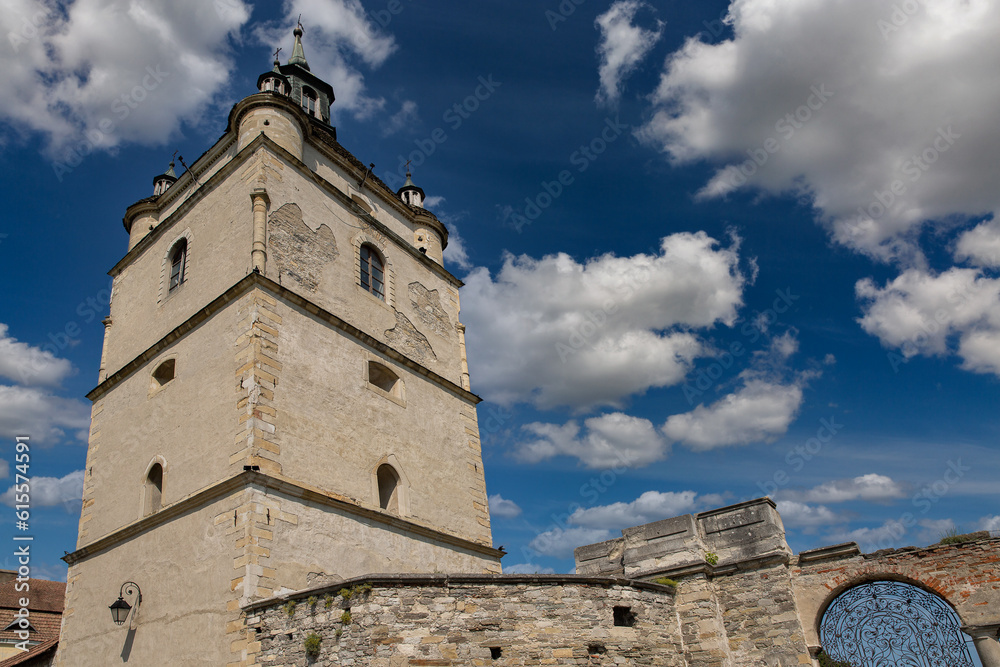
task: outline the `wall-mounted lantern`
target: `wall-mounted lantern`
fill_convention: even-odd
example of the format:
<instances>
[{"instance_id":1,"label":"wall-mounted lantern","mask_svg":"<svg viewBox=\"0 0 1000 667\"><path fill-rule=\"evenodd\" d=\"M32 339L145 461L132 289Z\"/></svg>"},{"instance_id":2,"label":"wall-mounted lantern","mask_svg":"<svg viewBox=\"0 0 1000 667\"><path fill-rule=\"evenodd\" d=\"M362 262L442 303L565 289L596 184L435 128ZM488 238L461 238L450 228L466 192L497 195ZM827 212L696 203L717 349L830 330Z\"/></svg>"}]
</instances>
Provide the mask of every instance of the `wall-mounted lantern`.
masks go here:
<instances>
[{"instance_id":1,"label":"wall-mounted lantern","mask_svg":"<svg viewBox=\"0 0 1000 667\"><path fill-rule=\"evenodd\" d=\"M138 607L142 599L141 591L138 585L133 582L129 581L123 584L118 599L109 607L115 624L119 626L123 625L127 619L132 607L123 597L127 595L129 596L136 595L135 606Z\"/></svg>"}]
</instances>

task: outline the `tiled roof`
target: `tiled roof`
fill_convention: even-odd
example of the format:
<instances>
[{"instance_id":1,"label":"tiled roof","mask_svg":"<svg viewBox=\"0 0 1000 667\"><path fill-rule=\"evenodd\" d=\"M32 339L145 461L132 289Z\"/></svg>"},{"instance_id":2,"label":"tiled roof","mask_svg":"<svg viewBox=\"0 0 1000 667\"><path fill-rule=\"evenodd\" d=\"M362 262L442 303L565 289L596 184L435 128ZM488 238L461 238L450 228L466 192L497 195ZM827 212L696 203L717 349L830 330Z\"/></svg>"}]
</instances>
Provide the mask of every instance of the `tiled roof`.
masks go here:
<instances>
[{"instance_id":1,"label":"tiled roof","mask_svg":"<svg viewBox=\"0 0 1000 667\"><path fill-rule=\"evenodd\" d=\"M66 583L62 582L30 578L28 582L28 591L15 591L18 582L13 580L0 583L0 609L19 609L21 606L19 602L22 597L27 597L29 601L29 611L44 611L62 613L64 606L65 591Z\"/></svg>"},{"instance_id":2,"label":"tiled roof","mask_svg":"<svg viewBox=\"0 0 1000 667\"><path fill-rule=\"evenodd\" d=\"M61 614L55 612L31 611L28 621L34 630L30 635L31 641L42 641L60 636ZM7 643L16 643L23 640L16 634L14 629L4 631L15 619L15 609L0 609L0 642Z\"/></svg>"},{"instance_id":3,"label":"tiled roof","mask_svg":"<svg viewBox=\"0 0 1000 667\"><path fill-rule=\"evenodd\" d=\"M21 665L26 666L50 652L54 655L56 649L58 644L58 637L41 643L33 647L28 651L2 661L0 661L0 667L13 667ZM49 664L40 662L36 664Z\"/></svg>"}]
</instances>

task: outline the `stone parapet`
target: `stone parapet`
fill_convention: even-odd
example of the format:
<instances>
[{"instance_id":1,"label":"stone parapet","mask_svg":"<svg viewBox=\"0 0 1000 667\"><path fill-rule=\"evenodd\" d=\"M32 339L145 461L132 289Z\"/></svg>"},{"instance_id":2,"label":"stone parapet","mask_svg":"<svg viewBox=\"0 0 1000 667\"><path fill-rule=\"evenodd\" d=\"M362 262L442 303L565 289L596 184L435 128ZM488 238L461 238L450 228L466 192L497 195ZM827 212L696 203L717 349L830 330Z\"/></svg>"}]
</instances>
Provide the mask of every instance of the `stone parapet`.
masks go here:
<instances>
[{"instance_id":1,"label":"stone parapet","mask_svg":"<svg viewBox=\"0 0 1000 667\"><path fill-rule=\"evenodd\" d=\"M634 578L647 578L657 575L673 576L698 571L725 572L739 564L763 560L788 559L792 555L785 540L783 524L773 502L767 497L693 515L689 514L623 530L621 538L578 548L575 553L577 573L592 575L622 575Z\"/></svg>"},{"instance_id":2,"label":"stone parapet","mask_svg":"<svg viewBox=\"0 0 1000 667\"><path fill-rule=\"evenodd\" d=\"M672 587L615 578L531 575L411 575L389 576L377 575L245 606L248 627L260 643L259 664L272 666L353 664L390 667L413 665L555 664L564 665L617 664L679 666L686 665ZM318 640L318 655L307 658L306 639L313 634Z\"/></svg>"}]
</instances>

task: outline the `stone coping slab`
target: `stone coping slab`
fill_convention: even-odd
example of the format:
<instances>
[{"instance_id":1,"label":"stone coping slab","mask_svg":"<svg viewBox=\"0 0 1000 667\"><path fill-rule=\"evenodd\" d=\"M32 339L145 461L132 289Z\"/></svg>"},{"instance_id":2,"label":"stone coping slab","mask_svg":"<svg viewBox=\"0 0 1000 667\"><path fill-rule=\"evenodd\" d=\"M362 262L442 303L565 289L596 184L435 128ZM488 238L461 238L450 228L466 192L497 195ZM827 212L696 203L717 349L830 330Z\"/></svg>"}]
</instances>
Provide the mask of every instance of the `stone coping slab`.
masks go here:
<instances>
[{"instance_id":1,"label":"stone coping slab","mask_svg":"<svg viewBox=\"0 0 1000 667\"><path fill-rule=\"evenodd\" d=\"M245 605L242 609L248 613L264 609L289 600L297 600L367 584L384 588L397 587L417 588L422 587L440 587L472 585L516 586L521 585L543 585L547 586L580 585L605 587L616 586L629 587L635 589L675 594L675 587L647 581L617 577L603 577L556 574L501 574L497 575L481 574L372 574L279 595Z\"/></svg>"}]
</instances>

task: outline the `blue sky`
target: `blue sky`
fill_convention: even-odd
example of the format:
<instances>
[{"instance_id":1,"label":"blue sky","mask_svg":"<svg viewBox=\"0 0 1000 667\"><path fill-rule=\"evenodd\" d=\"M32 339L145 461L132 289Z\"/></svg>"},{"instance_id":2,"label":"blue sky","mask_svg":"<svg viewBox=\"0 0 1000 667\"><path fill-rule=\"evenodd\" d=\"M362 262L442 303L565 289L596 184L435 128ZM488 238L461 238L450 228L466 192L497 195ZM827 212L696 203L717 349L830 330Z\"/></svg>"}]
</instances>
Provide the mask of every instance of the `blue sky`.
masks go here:
<instances>
[{"instance_id":1,"label":"blue sky","mask_svg":"<svg viewBox=\"0 0 1000 667\"><path fill-rule=\"evenodd\" d=\"M88 409L84 396L96 383L111 267L127 250L121 217L127 205L148 195L175 150L190 163L222 134L230 105L250 93L277 45L290 55L292 25L301 12L311 70L333 84L339 141L396 187L405 159L452 236L445 262L467 285L461 294L474 390L486 399L479 409L495 544L506 546L505 571L571 571L573 547L615 536L621 528L769 494L777 500L795 551L853 539L865 550L935 542L948 530L1000 529L997 397L1000 356L1000 191L993 180L1000 139L993 126L1000 107L1000 8L984 0L894 3L887 0L706 2L571 0L530 3L309 0L251 5L240 0L154 2L2 0L0 168L2 179L0 334L0 485L12 484L14 435L32 434L37 575L60 578L66 571L58 557L75 547ZM15 533L13 508L0 524L0 540Z\"/></svg>"}]
</instances>

